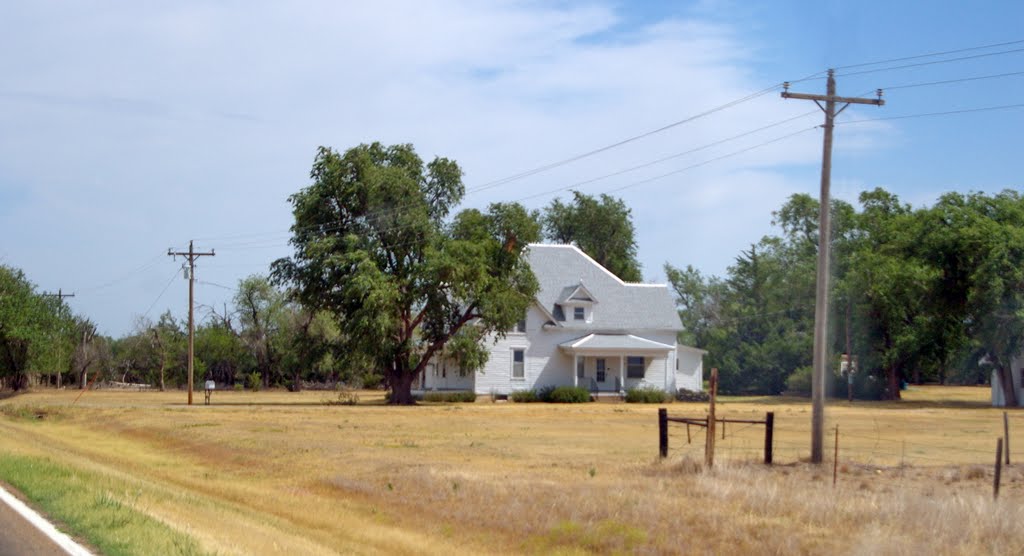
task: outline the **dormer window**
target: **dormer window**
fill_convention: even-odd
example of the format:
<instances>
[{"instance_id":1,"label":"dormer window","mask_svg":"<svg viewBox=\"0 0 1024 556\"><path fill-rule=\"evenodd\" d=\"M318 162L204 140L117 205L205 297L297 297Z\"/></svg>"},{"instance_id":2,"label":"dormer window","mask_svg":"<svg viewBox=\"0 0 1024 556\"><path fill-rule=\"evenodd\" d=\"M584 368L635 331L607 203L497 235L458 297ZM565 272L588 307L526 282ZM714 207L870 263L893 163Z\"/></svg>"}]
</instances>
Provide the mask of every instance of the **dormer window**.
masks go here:
<instances>
[{"instance_id":1,"label":"dormer window","mask_svg":"<svg viewBox=\"0 0 1024 556\"><path fill-rule=\"evenodd\" d=\"M567 287L563 289L558 305L560 310L556 314L559 320L568 320L580 323L584 322L588 323L592 322L594 307L597 301L591 293L584 285L582 281L576 285Z\"/></svg>"},{"instance_id":2,"label":"dormer window","mask_svg":"<svg viewBox=\"0 0 1024 556\"><path fill-rule=\"evenodd\" d=\"M513 332L518 333L526 333L526 317L517 322L514 327Z\"/></svg>"}]
</instances>

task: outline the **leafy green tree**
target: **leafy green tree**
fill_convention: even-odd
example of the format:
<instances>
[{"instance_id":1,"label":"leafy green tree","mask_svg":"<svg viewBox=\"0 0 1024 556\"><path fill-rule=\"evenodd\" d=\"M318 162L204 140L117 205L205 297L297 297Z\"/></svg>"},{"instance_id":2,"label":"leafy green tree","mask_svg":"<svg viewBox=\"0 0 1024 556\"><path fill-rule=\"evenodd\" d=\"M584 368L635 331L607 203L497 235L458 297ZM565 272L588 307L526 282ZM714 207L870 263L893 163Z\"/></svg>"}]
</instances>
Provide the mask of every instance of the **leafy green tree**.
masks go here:
<instances>
[{"instance_id":1,"label":"leafy green tree","mask_svg":"<svg viewBox=\"0 0 1024 556\"><path fill-rule=\"evenodd\" d=\"M596 198L573 190L573 202L564 204L560 199L556 199L544 210L543 225L548 240L561 243L573 243L599 263L624 281L633 282L642 282L641 266L637 259L637 248L634 228L631 217L631 211L622 200L603 194Z\"/></svg>"},{"instance_id":2,"label":"leafy green tree","mask_svg":"<svg viewBox=\"0 0 1024 556\"><path fill-rule=\"evenodd\" d=\"M20 270L0 265L0 375L9 387L17 391L29 387L29 373L34 362L46 353L48 340L52 341L55 332L60 326L57 307L59 301L53 302L35 292L35 287Z\"/></svg>"},{"instance_id":3,"label":"leafy green tree","mask_svg":"<svg viewBox=\"0 0 1024 556\"><path fill-rule=\"evenodd\" d=\"M196 358L203 363L206 373L199 375L201 379L215 381L220 385L230 385L249 368L254 366L254 361L248 349L239 337L226 321L213 320L202 325L196 329L195 348Z\"/></svg>"},{"instance_id":4,"label":"leafy green tree","mask_svg":"<svg viewBox=\"0 0 1024 556\"><path fill-rule=\"evenodd\" d=\"M936 246L932 253L943 273L944 295L939 297L945 309L961 317L972 357L968 362L972 366L982 363L990 365L1003 386L1007 406L1020 405L1012 386L1010 361L1024 349L1024 200L1018 191L1007 190L995 195L951 193L943 196L932 210L932 231L929 238Z\"/></svg>"},{"instance_id":5,"label":"leafy green tree","mask_svg":"<svg viewBox=\"0 0 1024 556\"><path fill-rule=\"evenodd\" d=\"M252 355L256 362L256 371L261 373L264 388L278 382L281 378L279 362L281 355L278 350L282 325L287 313L285 293L278 291L266 276L252 275L240 281L234 300L241 327L240 336Z\"/></svg>"},{"instance_id":6,"label":"leafy green tree","mask_svg":"<svg viewBox=\"0 0 1024 556\"><path fill-rule=\"evenodd\" d=\"M309 309L328 311L337 321L346 349L375 363L391 392L391 404L412 404L412 381L455 334L469 325L485 333L503 333L521 319L537 290L537 283L522 254L527 244L541 237L536 217L518 205L492 204L488 211L464 210L448 226L444 222L464 194L460 167L453 161L438 157L425 165L410 145L385 146L377 143L351 148L343 154L321 147L310 172L313 183L290 197L295 218L292 241L294 256L273 263L273 277L292 288L296 299Z\"/></svg>"}]
</instances>

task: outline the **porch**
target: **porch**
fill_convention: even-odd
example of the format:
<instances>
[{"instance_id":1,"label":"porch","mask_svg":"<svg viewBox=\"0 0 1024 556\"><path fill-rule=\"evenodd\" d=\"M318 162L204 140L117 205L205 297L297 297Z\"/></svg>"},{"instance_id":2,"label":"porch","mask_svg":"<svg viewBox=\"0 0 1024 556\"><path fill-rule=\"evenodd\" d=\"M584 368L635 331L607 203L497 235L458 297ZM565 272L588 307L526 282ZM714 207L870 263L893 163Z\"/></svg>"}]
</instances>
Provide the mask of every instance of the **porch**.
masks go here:
<instances>
[{"instance_id":1,"label":"porch","mask_svg":"<svg viewBox=\"0 0 1024 556\"><path fill-rule=\"evenodd\" d=\"M667 388L669 354L676 347L628 334L590 334L581 338L560 344L560 349L573 357L573 386L586 388L596 396L608 395L621 396L629 389L643 387ZM660 380L652 381L649 372L657 359L661 359Z\"/></svg>"}]
</instances>

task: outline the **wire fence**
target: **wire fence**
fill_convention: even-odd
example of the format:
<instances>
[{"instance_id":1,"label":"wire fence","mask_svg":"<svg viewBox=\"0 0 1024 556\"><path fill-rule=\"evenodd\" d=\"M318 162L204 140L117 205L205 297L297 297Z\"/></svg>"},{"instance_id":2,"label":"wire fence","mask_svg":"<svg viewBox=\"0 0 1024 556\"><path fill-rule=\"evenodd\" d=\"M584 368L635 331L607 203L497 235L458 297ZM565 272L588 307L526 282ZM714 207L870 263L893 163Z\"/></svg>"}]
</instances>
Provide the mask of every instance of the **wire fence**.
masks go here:
<instances>
[{"instance_id":1,"label":"wire fence","mask_svg":"<svg viewBox=\"0 0 1024 556\"><path fill-rule=\"evenodd\" d=\"M995 419L986 426L951 432L950 420L939 418L929 426L920 427L934 434L938 431L947 436L931 441L924 433L916 435L901 431L886 431L880 426L866 432L864 423L850 424L845 431L841 420L826 431L826 462L832 462L838 433L838 464L873 466L881 468L925 467L994 466L997 439L1003 438L1008 452L1013 446L1024 446L1024 435L1014 444L1008 419L1005 432L1003 418ZM725 424L719 422L715 442L715 460L758 461L765 450L765 425L757 423ZM771 443L774 463L789 464L809 461L810 451L809 432L806 427L796 427L784 417L776 415ZM703 426L673 422L668 426L668 458L700 460L704 458L706 433ZM672 419L685 418L697 420L706 419L706 415L674 415ZM1012 453L1004 458L1009 462Z\"/></svg>"}]
</instances>

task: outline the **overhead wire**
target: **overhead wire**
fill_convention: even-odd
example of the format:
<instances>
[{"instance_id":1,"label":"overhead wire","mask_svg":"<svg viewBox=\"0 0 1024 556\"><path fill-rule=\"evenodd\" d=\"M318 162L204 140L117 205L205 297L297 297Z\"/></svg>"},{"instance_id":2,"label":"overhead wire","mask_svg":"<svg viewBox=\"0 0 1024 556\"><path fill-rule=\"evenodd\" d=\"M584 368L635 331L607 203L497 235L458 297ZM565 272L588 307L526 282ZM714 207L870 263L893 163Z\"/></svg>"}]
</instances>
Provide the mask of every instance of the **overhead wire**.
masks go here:
<instances>
[{"instance_id":1,"label":"overhead wire","mask_svg":"<svg viewBox=\"0 0 1024 556\"><path fill-rule=\"evenodd\" d=\"M1007 77L1024 75L1024 71L1017 71L1013 72L1008 72L1004 73L964 78L952 79L928 82L899 85L881 87L881 89L887 92L893 90L931 86L958 83Z\"/></svg>"},{"instance_id":2,"label":"overhead wire","mask_svg":"<svg viewBox=\"0 0 1024 556\"><path fill-rule=\"evenodd\" d=\"M170 278L155 300L151 304L141 318L145 319L153 308L156 305L166 292L169 287L176 277L178 273L178 269L175 269Z\"/></svg>"},{"instance_id":3,"label":"overhead wire","mask_svg":"<svg viewBox=\"0 0 1024 556\"><path fill-rule=\"evenodd\" d=\"M839 70L898 62L959 53L1013 45L1024 43L1024 39L1016 40L951 50L894 58L883 60L839 66L833 69Z\"/></svg>"},{"instance_id":4,"label":"overhead wire","mask_svg":"<svg viewBox=\"0 0 1024 556\"><path fill-rule=\"evenodd\" d=\"M861 75L902 69L906 69L961 61L981 58L1008 54L1024 52L1024 48L1018 48L1009 50L990 53L986 53L954 58L894 66L852 72L838 73L835 75L838 77Z\"/></svg>"},{"instance_id":5,"label":"overhead wire","mask_svg":"<svg viewBox=\"0 0 1024 556\"><path fill-rule=\"evenodd\" d=\"M1009 109L1020 108L1024 107L1024 103L1018 103L1016 104L1002 105L985 107L954 110L904 115L891 116L836 122L836 125L845 125L881 121L907 119L940 116L963 114Z\"/></svg>"}]
</instances>

